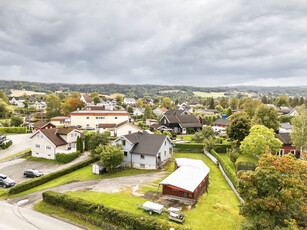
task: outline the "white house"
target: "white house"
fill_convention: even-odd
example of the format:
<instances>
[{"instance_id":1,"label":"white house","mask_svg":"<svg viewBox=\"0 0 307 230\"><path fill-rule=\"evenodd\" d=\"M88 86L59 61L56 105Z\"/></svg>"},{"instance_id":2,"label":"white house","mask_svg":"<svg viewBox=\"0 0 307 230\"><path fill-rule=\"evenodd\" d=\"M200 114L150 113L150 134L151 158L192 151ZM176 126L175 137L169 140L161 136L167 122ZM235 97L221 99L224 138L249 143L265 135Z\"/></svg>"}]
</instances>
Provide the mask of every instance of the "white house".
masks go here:
<instances>
[{"instance_id":1,"label":"white house","mask_svg":"<svg viewBox=\"0 0 307 230\"><path fill-rule=\"evenodd\" d=\"M70 125L70 117L62 116L56 116L58 117L54 117L49 120L53 123L51 124L53 124L57 127L61 126Z\"/></svg>"},{"instance_id":2,"label":"white house","mask_svg":"<svg viewBox=\"0 0 307 230\"><path fill-rule=\"evenodd\" d=\"M145 132L138 132L122 136L115 140L113 144L119 144L122 146L124 153L124 162L125 166L130 167L144 169L155 169L157 168L173 155L173 147L174 145L170 138L166 135L149 134Z\"/></svg>"},{"instance_id":3,"label":"white house","mask_svg":"<svg viewBox=\"0 0 307 230\"><path fill-rule=\"evenodd\" d=\"M86 94L82 94L80 98L81 102L82 101L87 105L93 105L93 99L89 96Z\"/></svg>"},{"instance_id":4,"label":"white house","mask_svg":"<svg viewBox=\"0 0 307 230\"><path fill-rule=\"evenodd\" d=\"M117 124L99 124L98 129L100 133L102 133L107 130L111 132L111 136L120 136L129 134L137 132L142 130L142 128L128 121L124 121L124 122Z\"/></svg>"},{"instance_id":5,"label":"white house","mask_svg":"<svg viewBox=\"0 0 307 230\"><path fill-rule=\"evenodd\" d=\"M69 127L65 128L59 128L45 129L41 129L36 132L30 137L31 143L31 149L33 157L40 157L50 159L55 159L57 153L69 153L76 152L76 144L78 135L84 140L85 136L82 132L78 130L73 127Z\"/></svg>"},{"instance_id":6,"label":"white house","mask_svg":"<svg viewBox=\"0 0 307 230\"><path fill-rule=\"evenodd\" d=\"M157 107L157 108L153 110L153 112L157 117L164 114L167 110L168 111L165 107Z\"/></svg>"},{"instance_id":7,"label":"white house","mask_svg":"<svg viewBox=\"0 0 307 230\"><path fill-rule=\"evenodd\" d=\"M137 104L137 100L134 98L124 98L124 101L123 102L128 105L135 106Z\"/></svg>"},{"instance_id":8,"label":"white house","mask_svg":"<svg viewBox=\"0 0 307 230\"><path fill-rule=\"evenodd\" d=\"M133 113L133 115L138 116L139 116L144 114L145 108L136 108Z\"/></svg>"}]
</instances>

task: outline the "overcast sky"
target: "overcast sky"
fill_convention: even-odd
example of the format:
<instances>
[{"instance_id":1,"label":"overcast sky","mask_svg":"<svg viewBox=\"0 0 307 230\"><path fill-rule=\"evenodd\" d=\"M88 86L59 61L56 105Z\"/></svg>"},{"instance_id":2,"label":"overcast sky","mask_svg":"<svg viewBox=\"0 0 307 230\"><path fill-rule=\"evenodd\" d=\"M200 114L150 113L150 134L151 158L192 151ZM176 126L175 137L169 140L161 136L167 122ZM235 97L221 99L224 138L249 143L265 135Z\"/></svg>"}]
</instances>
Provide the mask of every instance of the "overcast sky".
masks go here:
<instances>
[{"instance_id":1,"label":"overcast sky","mask_svg":"<svg viewBox=\"0 0 307 230\"><path fill-rule=\"evenodd\" d=\"M42 1L32 0L0 0L0 79L45 82L86 83L154 84L208 86L235 85L291 86L296 85L307 85L307 0L185 0L78 0L68 1L46 0Z\"/></svg>"}]
</instances>

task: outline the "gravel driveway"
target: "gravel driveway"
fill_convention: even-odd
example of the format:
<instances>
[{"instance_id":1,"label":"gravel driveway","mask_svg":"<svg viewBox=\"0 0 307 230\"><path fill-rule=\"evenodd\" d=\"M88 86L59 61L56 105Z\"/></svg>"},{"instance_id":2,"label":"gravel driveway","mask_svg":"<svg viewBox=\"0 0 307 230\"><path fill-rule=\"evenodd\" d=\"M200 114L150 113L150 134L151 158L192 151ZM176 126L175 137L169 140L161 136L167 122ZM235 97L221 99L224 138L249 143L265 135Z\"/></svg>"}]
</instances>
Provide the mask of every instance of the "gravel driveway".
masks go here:
<instances>
[{"instance_id":1,"label":"gravel driveway","mask_svg":"<svg viewBox=\"0 0 307 230\"><path fill-rule=\"evenodd\" d=\"M30 136L33 134L17 134L13 135L7 135L7 139L11 139L13 143L8 149L2 150L1 148L0 153L0 160L15 154L28 149L31 148L30 143Z\"/></svg>"},{"instance_id":2,"label":"gravel driveway","mask_svg":"<svg viewBox=\"0 0 307 230\"><path fill-rule=\"evenodd\" d=\"M165 172L157 172L153 173L149 173L136 175L132 176L120 177L109 179L94 180L72 183L66 184L51 188L39 191L26 195L14 198L8 199L7 202L13 204L23 200L28 200L28 201L20 205L24 207L31 208L35 205L35 203L42 199L42 193L47 190L50 190L63 193L68 191L89 190L100 192L104 192L109 193L121 190L138 185L144 185L163 178L165 176Z\"/></svg>"},{"instance_id":3,"label":"gravel driveway","mask_svg":"<svg viewBox=\"0 0 307 230\"><path fill-rule=\"evenodd\" d=\"M17 183L19 183L23 181L30 179L28 178L24 178L23 176L23 172L27 169L36 169L42 171L45 175L55 171L57 171L70 166L84 160L88 159L89 155L89 153L86 153L81 156L73 161L69 163L64 165L44 162L33 161L27 160L22 158L6 162L0 162L0 173L3 174L7 175L11 178Z\"/></svg>"}]
</instances>

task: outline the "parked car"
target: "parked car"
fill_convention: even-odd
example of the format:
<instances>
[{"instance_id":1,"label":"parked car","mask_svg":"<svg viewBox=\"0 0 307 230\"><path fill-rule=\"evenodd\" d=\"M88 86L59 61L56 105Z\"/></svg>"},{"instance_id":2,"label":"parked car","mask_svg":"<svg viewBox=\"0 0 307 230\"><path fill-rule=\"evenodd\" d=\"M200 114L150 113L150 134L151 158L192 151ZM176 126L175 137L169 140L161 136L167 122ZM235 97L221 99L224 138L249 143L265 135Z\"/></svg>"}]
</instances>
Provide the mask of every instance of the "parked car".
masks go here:
<instances>
[{"instance_id":1,"label":"parked car","mask_svg":"<svg viewBox=\"0 0 307 230\"><path fill-rule=\"evenodd\" d=\"M4 188L12 187L13 186L16 184L15 181L12 180L12 179L5 175L4 174L0 174L0 186L2 186Z\"/></svg>"},{"instance_id":2,"label":"parked car","mask_svg":"<svg viewBox=\"0 0 307 230\"><path fill-rule=\"evenodd\" d=\"M37 170L29 169L25 171L24 172L24 177L35 178L35 177L39 177L44 175L41 171Z\"/></svg>"}]
</instances>

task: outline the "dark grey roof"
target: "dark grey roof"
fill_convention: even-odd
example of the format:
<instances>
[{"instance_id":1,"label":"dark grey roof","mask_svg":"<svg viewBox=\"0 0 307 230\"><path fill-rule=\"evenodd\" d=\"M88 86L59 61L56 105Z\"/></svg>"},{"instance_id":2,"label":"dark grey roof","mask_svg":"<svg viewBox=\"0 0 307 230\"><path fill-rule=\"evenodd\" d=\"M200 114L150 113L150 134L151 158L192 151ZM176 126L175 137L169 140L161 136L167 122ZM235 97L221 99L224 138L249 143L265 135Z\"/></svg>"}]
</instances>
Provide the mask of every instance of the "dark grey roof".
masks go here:
<instances>
[{"instance_id":1,"label":"dark grey roof","mask_svg":"<svg viewBox=\"0 0 307 230\"><path fill-rule=\"evenodd\" d=\"M191 115L175 115L171 114L173 115L165 115L165 116L170 123L177 123L184 128L197 127L202 127L201 123L199 121L196 117L197 116Z\"/></svg>"},{"instance_id":2,"label":"dark grey roof","mask_svg":"<svg viewBox=\"0 0 307 230\"><path fill-rule=\"evenodd\" d=\"M139 132L135 133L123 136L135 145L131 151L131 152L137 154L152 155L156 155L167 137L166 135L151 134Z\"/></svg>"},{"instance_id":3,"label":"dark grey roof","mask_svg":"<svg viewBox=\"0 0 307 230\"><path fill-rule=\"evenodd\" d=\"M168 115L174 115L175 114L180 115L186 112L185 110L173 109L171 109L167 111L163 114Z\"/></svg>"},{"instance_id":4,"label":"dark grey roof","mask_svg":"<svg viewBox=\"0 0 307 230\"><path fill-rule=\"evenodd\" d=\"M290 133L278 133L280 134L275 134L275 138L279 139L284 145L287 144L291 145L292 143L292 142L291 138Z\"/></svg>"},{"instance_id":5,"label":"dark grey roof","mask_svg":"<svg viewBox=\"0 0 307 230\"><path fill-rule=\"evenodd\" d=\"M214 122L214 125L225 125L225 126L230 123L230 120L220 118L218 119Z\"/></svg>"}]
</instances>

